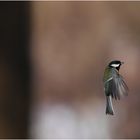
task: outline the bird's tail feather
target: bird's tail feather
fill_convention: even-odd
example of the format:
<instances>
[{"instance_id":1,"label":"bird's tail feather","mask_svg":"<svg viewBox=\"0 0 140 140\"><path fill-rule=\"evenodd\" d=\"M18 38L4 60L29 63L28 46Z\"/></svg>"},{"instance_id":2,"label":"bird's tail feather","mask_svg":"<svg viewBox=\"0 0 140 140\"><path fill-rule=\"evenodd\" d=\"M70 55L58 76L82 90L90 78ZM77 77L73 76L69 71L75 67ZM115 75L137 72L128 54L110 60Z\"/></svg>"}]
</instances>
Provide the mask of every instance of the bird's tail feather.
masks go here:
<instances>
[{"instance_id":1,"label":"bird's tail feather","mask_svg":"<svg viewBox=\"0 0 140 140\"><path fill-rule=\"evenodd\" d=\"M114 115L114 111L112 103L112 99L111 96L107 96L106 100L107 98L106 110L106 114L113 115Z\"/></svg>"}]
</instances>

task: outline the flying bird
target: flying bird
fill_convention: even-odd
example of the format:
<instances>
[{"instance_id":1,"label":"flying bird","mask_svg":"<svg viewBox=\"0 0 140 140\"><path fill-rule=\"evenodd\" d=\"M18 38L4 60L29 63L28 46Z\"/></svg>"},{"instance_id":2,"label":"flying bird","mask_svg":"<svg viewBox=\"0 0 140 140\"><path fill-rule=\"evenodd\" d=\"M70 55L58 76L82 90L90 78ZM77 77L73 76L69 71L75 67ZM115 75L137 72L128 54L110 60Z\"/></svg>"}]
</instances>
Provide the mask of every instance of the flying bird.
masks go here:
<instances>
[{"instance_id":1,"label":"flying bird","mask_svg":"<svg viewBox=\"0 0 140 140\"><path fill-rule=\"evenodd\" d=\"M119 100L123 96L127 96L128 94L128 88L123 78L119 73L120 66L125 63L118 60L113 60L115 61L111 61L105 69L103 80L104 84L104 90L106 97L106 114L113 115L114 115L114 111L112 101L112 99Z\"/></svg>"}]
</instances>

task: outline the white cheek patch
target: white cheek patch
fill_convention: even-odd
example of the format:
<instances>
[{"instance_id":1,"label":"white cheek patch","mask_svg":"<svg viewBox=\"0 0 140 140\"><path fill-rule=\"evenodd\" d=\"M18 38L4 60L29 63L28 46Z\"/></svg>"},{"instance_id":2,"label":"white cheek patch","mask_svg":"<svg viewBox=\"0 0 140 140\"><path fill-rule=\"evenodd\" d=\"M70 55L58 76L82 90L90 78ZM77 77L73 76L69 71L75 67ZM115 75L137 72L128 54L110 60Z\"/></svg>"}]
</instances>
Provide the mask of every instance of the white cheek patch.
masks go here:
<instances>
[{"instance_id":1,"label":"white cheek patch","mask_svg":"<svg viewBox=\"0 0 140 140\"><path fill-rule=\"evenodd\" d=\"M117 68L115 67L119 67L120 64L111 64L111 66Z\"/></svg>"}]
</instances>

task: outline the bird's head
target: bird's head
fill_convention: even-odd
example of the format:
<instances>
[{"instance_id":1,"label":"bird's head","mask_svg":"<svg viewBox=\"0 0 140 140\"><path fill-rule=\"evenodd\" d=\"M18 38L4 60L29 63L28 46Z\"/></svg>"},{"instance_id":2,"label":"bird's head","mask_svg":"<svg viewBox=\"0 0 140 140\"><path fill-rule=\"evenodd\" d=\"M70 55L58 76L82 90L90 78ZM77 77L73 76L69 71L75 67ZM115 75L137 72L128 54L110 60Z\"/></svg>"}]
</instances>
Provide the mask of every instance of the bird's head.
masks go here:
<instances>
[{"instance_id":1,"label":"bird's head","mask_svg":"<svg viewBox=\"0 0 140 140\"><path fill-rule=\"evenodd\" d=\"M125 63L118 60L114 60L110 62L108 66L111 67L115 68L119 71L121 65Z\"/></svg>"}]
</instances>

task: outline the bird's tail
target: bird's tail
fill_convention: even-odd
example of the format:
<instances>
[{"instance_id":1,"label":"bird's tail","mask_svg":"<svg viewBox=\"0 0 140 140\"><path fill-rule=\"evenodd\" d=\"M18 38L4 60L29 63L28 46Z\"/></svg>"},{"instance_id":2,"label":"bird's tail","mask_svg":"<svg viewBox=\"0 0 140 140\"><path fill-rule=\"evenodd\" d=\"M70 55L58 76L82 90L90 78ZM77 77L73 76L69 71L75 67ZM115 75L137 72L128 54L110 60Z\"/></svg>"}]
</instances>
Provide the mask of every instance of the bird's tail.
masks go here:
<instances>
[{"instance_id":1,"label":"bird's tail","mask_svg":"<svg viewBox=\"0 0 140 140\"><path fill-rule=\"evenodd\" d=\"M106 108L106 114L113 115L114 115L114 111L112 103L112 97L110 96L106 96L107 101Z\"/></svg>"}]
</instances>

